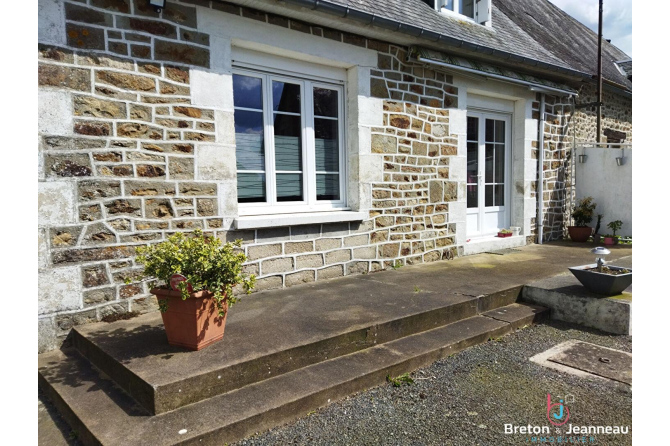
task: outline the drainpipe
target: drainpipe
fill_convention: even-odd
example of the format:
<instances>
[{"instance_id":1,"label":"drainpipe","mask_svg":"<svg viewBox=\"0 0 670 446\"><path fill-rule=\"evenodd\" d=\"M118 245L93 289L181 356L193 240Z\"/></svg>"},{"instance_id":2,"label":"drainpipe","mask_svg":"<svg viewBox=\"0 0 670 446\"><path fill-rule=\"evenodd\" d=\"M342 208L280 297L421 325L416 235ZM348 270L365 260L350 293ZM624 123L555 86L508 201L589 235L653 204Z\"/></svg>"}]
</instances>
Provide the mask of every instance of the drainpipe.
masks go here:
<instances>
[{"instance_id":1,"label":"drainpipe","mask_svg":"<svg viewBox=\"0 0 670 446\"><path fill-rule=\"evenodd\" d=\"M598 81L597 96L598 94L597 116L597 134L596 139L597 143L601 143L601 134L602 126L601 122L602 112L602 100L603 102L602 93L603 84L602 63L602 51L603 29L603 0L599 0L599 16L598 39L598 55L597 59Z\"/></svg>"},{"instance_id":2,"label":"drainpipe","mask_svg":"<svg viewBox=\"0 0 670 446\"><path fill-rule=\"evenodd\" d=\"M571 107L572 140L571 161L571 169L572 179L571 183L573 189L570 195L570 208L571 210L574 203L574 197L576 197L576 190L577 180L576 176L577 170L577 155L576 151L577 147L576 124L576 100L575 96L572 96Z\"/></svg>"},{"instance_id":3,"label":"drainpipe","mask_svg":"<svg viewBox=\"0 0 670 446\"><path fill-rule=\"evenodd\" d=\"M543 172L544 168L544 137L545 115L545 94L541 93L540 101L539 130L539 140L538 144L539 148L539 158L538 181L537 193L538 201L537 210L536 225L538 232L538 244L543 244L543 184L544 176Z\"/></svg>"}]
</instances>

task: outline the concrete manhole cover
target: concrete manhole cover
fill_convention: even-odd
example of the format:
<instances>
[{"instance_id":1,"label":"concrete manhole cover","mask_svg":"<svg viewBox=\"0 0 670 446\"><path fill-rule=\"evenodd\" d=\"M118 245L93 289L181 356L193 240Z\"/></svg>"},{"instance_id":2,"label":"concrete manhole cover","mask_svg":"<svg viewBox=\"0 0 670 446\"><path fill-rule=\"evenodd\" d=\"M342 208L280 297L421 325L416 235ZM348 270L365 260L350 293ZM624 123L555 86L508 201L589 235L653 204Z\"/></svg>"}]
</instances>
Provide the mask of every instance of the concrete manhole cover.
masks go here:
<instances>
[{"instance_id":1,"label":"concrete manhole cover","mask_svg":"<svg viewBox=\"0 0 670 446\"><path fill-rule=\"evenodd\" d=\"M632 384L632 356L627 353L605 348L600 346L583 342L578 342L561 352L548 358L548 360L571 367L628 384Z\"/></svg>"},{"instance_id":2,"label":"concrete manhole cover","mask_svg":"<svg viewBox=\"0 0 670 446\"><path fill-rule=\"evenodd\" d=\"M580 376L596 376L632 385L632 354L576 340L571 340L558 345L529 359L534 362L560 371Z\"/></svg>"}]
</instances>

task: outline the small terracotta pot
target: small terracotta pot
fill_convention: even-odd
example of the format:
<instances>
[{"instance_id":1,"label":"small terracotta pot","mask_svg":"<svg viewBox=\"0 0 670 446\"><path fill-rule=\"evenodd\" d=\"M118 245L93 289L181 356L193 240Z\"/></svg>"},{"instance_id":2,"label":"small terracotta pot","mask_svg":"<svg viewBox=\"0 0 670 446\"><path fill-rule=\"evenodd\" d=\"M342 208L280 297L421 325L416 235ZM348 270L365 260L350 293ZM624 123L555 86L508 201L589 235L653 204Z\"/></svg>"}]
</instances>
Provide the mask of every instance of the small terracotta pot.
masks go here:
<instances>
[{"instance_id":1,"label":"small terracotta pot","mask_svg":"<svg viewBox=\"0 0 670 446\"><path fill-rule=\"evenodd\" d=\"M618 239L611 237L604 237L603 239L603 243L606 245L613 245L617 244Z\"/></svg>"},{"instance_id":2,"label":"small terracotta pot","mask_svg":"<svg viewBox=\"0 0 670 446\"><path fill-rule=\"evenodd\" d=\"M593 228L586 226L568 226L568 232L572 241L577 242L586 242L593 232Z\"/></svg>"},{"instance_id":3,"label":"small terracotta pot","mask_svg":"<svg viewBox=\"0 0 670 446\"><path fill-rule=\"evenodd\" d=\"M219 317L216 302L212 297L213 293L206 291L202 291L190 294L188 299L182 300L181 292L159 288L155 288L150 291L160 300L168 299L168 310L161 313L169 344L186 348L192 350L200 350L209 345L222 339L228 312L228 303L226 300L225 307L226 313L224 317Z\"/></svg>"}]
</instances>

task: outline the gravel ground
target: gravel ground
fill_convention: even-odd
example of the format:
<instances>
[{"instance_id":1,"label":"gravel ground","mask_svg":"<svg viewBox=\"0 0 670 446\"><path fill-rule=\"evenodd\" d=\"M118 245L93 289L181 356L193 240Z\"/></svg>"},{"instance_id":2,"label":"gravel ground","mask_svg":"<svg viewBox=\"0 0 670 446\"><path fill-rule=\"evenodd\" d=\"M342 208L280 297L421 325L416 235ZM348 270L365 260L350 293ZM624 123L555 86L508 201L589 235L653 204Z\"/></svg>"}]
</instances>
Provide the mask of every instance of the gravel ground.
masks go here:
<instances>
[{"instance_id":1,"label":"gravel ground","mask_svg":"<svg viewBox=\"0 0 670 446\"><path fill-rule=\"evenodd\" d=\"M394 387L389 383L352 396L311 413L294 423L265 432L234 444L234 446L287 445L504 445L533 444L532 435L504 434L504 424L548 426L546 415L546 395L575 395L575 402L570 404L571 423L581 426L632 426L632 391L629 386L612 381L587 379L561 373L531 362L527 359L566 340L576 339L632 353L632 337L608 335L570 324L551 321L544 324L529 327L498 339L465 350L412 373L414 384ZM50 434L40 439L40 445L78 445L71 436L69 427L61 420L49 402L40 400L39 404L40 418L52 416L57 426L48 426ZM631 445L631 434L618 436L598 434L586 437L586 445ZM567 436L565 429L562 434L550 433L555 438ZM54 422L44 419L48 425Z\"/></svg>"},{"instance_id":2,"label":"gravel ground","mask_svg":"<svg viewBox=\"0 0 670 446\"><path fill-rule=\"evenodd\" d=\"M547 393L554 395L574 394L576 400L570 404L570 424L582 426L632 426L632 388L613 381L581 378L552 370L530 362L529 358L567 340L576 339L632 353L632 337L608 335L573 325L551 321L545 324L529 327L504 337L465 350L412 373L414 383L395 388L389 383L355 395L309 414L292 424L273 429L239 442L234 446L281 445L511 445L534 443L531 435L504 433L504 424L509 423L520 426L550 426L546 417ZM632 435L593 434L585 436L586 444L611 445L632 445ZM559 435L553 427L550 435L556 444L558 437L583 438L576 435L567 435L567 428Z\"/></svg>"}]
</instances>

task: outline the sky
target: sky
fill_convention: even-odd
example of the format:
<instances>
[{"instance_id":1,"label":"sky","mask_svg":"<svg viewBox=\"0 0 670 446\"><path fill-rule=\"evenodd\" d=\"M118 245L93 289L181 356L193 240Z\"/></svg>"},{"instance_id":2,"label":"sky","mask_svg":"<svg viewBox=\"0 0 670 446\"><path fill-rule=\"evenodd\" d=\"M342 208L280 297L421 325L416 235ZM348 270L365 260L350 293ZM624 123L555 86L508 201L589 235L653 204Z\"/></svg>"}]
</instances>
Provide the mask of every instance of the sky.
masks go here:
<instances>
[{"instance_id":1,"label":"sky","mask_svg":"<svg viewBox=\"0 0 670 446\"><path fill-rule=\"evenodd\" d=\"M632 57L632 0L603 0L603 39L611 39L612 43L627 54ZM548 0L593 30L597 33L598 29L598 0Z\"/></svg>"}]
</instances>

